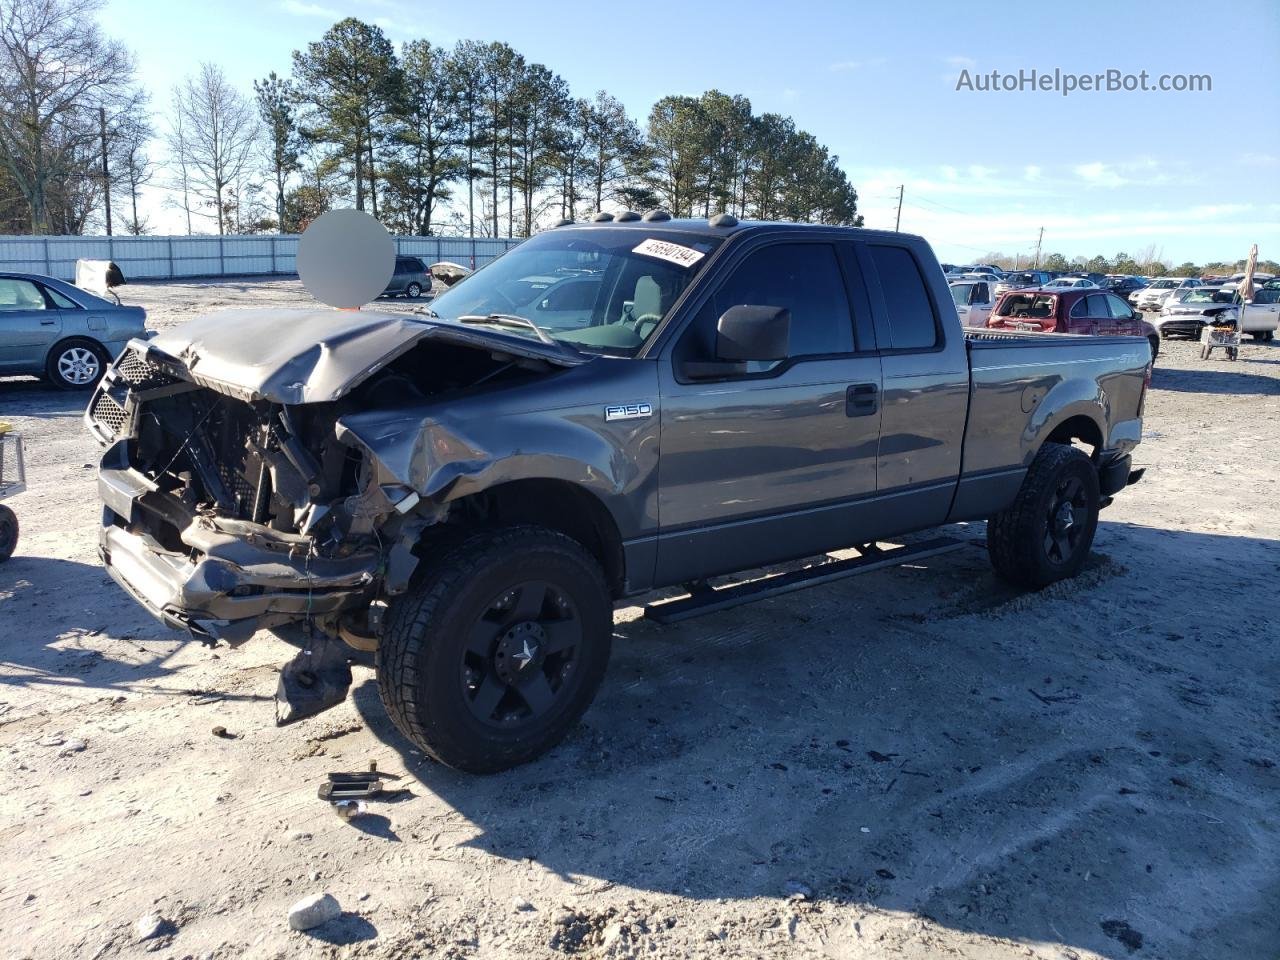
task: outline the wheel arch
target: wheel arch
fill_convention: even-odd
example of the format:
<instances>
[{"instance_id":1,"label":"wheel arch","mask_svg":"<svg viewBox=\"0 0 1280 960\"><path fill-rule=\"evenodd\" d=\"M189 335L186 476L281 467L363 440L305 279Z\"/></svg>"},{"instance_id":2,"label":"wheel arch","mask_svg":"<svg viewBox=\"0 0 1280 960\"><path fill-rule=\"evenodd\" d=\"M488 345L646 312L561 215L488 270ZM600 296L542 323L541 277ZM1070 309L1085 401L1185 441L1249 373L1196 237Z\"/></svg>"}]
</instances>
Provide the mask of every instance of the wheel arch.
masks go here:
<instances>
[{"instance_id":1,"label":"wheel arch","mask_svg":"<svg viewBox=\"0 0 1280 960\"><path fill-rule=\"evenodd\" d=\"M1090 457L1096 466L1099 462L1101 453L1105 444L1105 438L1102 426L1092 415L1082 412L1077 412L1065 416L1044 434L1041 441L1036 446L1035 454L1047 443L1057 443L1069 445L1079 442L1090 447Z\"/></svg>"},{"instance_id":2,"label":"wheel arch","mask_svg":"<svg viewBox=\"0 0 1280 960\"><path fill-rule=\"evenodd\" d=\"M530 523L556 530L579 543L595 557L603 569L611 591L615 597L622 594L626 580L626 568L622 537L616 521L602 500L590 489L567 480L555 478L520 478L500 483L453 501L450 507L464 523L478 518L503 524Z\"/></svg>"}]
</instances>

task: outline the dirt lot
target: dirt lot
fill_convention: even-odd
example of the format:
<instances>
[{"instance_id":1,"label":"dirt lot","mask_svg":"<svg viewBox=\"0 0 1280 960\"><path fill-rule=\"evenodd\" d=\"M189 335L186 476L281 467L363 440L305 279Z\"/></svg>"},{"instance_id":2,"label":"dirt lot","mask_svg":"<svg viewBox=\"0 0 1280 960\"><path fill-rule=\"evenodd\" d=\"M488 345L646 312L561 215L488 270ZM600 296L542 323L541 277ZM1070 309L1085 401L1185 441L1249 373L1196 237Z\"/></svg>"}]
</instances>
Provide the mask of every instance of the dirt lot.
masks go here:
<instances>
[{"instance_id":1,"label":"dirt lot","mask_svg":"<svg viewBox=\"0 0 1280 960\"><path fill-rule=\"evenodd\" d=\"M272 637L213 651L165 631L110 582L96 561L95 445L79 423L82 399L18 379L0 382L0 414L27 434L31 491L11 501L25 527L19 556L0 568L0 913L6 957L490 957L627 956L1276 958L1280 953L1280 484L1280 345L1247 345L1239 362L1200 362L1192 344L1166 344L1148 401L1144 481L1104 513L1090 567L1076 581L1023 597L994 581L981 548L983 524L958 529L973 545L926 563L829 585L664 629L619 610L613 664L598 701L566 743L543 761L489 779L459 775L422 759L387 723L369 670L359 669L351 700L328 714L279 731L271 723L276 669L293 651ZM296 282L127 287L163 327L202 307L299 302ZM367 766L403 774L408 796L347 823L315 797L327 771ZM308 934L290 932L285 911L303 895L329 890L344 915ZM138 942L135 921L158 913L159 936Z\"/></svg>"}]
</instances>

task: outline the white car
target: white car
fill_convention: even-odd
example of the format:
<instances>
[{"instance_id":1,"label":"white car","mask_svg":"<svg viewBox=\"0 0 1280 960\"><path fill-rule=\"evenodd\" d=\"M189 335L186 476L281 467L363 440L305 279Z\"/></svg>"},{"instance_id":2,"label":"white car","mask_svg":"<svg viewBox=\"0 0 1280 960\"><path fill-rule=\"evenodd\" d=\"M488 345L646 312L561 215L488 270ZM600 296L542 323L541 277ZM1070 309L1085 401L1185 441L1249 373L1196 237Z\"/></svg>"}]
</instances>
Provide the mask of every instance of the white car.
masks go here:
<instances>
[{"instance_id":1,"label":"white car","mask_svg":"<svg viewBox=\"0 0 1280 960\"><path fill-rule=\"evenodd\" d=\"M1136 297L1131 295L1130 300L1138 310L1145 312L1159 310L1169 303L1173 303L1189 291L1204 286L1201 281L1193 278L1163 277L1155 280L1147 287L1137 292Z\"/></svg>"},{"instance_id":2,"label":"white car","mask_svg":"<svg viewBox=\"0 0 1280 960\"><path fill-rule=\"evenodd\" d=\"M969 279L952 282L949 286L962 325L966 327L985 328L996 299L993 279L982 279L980 274L978 279Z\"/></svg>"},{"instance_id":3,"label":"white car","mask_svg":"<svg viewBox=\"0 0 1280 960\"><path fill-rule=\"evenodd\" d=\"M1043 285L1040 289L1049 290L1075 289L1086 288L1097 288L1097 284L1087 278L1066 276L1054 279Z\"/></svg>"},{"instance_id":4,"label":"white car","mask_svg":"<svg viewBox=\"0 0 1280 960\"><path fill-rule=\"evenodd\" d=\"M1180 335L1198 339L1205 325L1216 319L1239 319L1240 309L1234 290L1227 286L1216 288L1202 287L1184 293L1177 298L1168 300L1158 316L1151 321L1163 338ZM1255 290L1254 300L1244 306L1241 330L1258 341L1271 341L1280 327L1280 288Z\"/></svg>"}]
</instances>

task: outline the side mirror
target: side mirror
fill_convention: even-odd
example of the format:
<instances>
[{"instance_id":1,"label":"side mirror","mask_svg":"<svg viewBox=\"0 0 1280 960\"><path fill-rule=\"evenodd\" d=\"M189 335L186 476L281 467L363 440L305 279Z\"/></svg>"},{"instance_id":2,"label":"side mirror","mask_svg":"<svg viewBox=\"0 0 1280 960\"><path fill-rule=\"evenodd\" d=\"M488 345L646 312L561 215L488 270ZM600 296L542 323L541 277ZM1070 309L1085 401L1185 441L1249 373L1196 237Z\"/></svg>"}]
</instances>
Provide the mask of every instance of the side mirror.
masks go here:
<instances>
[{"instance_id":1,"label":"side mirror","mask_svg":"<svg viewBox=\"0 0 1280 960\"><path fill-rule=\"evenodd\" d=\"M783 360L788 356L790 318L789 310L771 306L740 305L729 308L717 322L716 360L734 362Z\"/></svg>"},{"instance_id":2,"label":"side mirror","mask_svg":"<svg viewBox=\"0 0 1280 960\"><path fill-rule=\"evenodd\" d=\"M681 364L681 372L686 378L698 380L713 380L746 374L748 361L769 361L787 359L789 346L790 313L788 309L759 305L738 305L728 309L718 320L714 361L690 360Z\"/></svg>"}]
</instances>

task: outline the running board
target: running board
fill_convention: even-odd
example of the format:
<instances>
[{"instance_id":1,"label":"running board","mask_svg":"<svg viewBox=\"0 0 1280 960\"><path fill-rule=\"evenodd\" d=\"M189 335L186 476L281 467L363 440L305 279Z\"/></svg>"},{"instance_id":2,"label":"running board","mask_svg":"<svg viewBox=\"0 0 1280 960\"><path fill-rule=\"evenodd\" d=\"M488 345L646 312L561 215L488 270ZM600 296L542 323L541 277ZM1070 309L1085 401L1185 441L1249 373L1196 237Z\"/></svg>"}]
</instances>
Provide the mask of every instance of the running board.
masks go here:
<instances>
[{"instance_id":1,"label":"running board","mask_svg":"<svg viewBox=\"0 0 1280 960\"><path fill-rule=\"evenodd\" d=\"M882 549L875 546L856 557L835 561L804 569L719 588L712 588L704 583L690 591L689 596L649 604L645 608L645 617L661 624L668 624L832 581L903 564L952 551L967 545L968 541L942 537L913 544Z\"/></svg>"}]
</instances>

